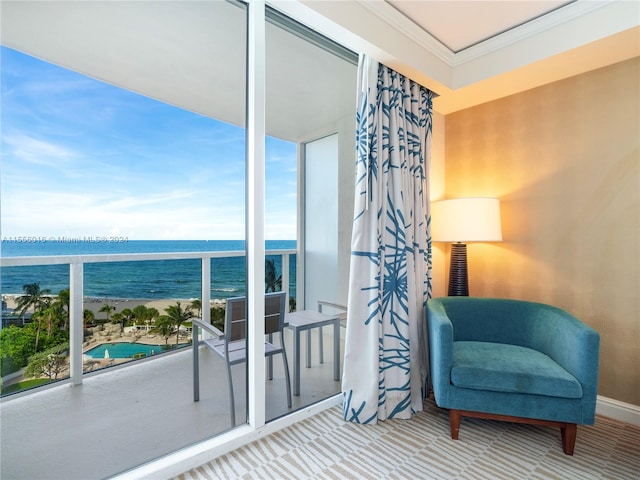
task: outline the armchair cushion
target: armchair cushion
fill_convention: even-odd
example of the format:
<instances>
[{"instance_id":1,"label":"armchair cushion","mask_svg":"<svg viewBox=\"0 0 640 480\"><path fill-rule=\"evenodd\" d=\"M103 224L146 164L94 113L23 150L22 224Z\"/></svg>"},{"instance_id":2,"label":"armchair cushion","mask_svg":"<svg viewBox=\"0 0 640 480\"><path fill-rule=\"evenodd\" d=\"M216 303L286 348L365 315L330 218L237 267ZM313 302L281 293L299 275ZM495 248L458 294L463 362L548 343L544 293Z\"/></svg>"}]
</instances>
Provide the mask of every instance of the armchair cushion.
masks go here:
<instances>
[{"instance_id":1,"label":"armchair cushion","mask_svg":"<svg viewBox=\"0 0 640 480\"><path fill-rule=\"evenodd\" d=\"M465 341L455 341L453 345L453 363L451 371L451 383L456 387L489 391L522 393L567 398L582 398L582 387L576 379L547 355L532 349L515 345L487 342Z\"/></svg>"}]
</instances>

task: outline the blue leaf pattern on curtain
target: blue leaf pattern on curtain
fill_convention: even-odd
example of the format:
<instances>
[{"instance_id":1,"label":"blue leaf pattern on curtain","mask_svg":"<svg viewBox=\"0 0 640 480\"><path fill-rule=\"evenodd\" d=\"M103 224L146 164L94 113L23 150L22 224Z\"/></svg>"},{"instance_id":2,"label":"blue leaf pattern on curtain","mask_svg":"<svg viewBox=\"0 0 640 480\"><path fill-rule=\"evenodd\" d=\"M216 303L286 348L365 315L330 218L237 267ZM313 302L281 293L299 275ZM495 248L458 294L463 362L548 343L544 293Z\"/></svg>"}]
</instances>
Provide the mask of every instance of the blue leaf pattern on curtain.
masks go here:
<instances>
[{"instance_id":1,"label":"blue leaf pattern on curtain","mask_svg":"<svg viewBox=\"0 0 640 480\"><path fill-rule=\"evenodd\" d=\"M342 384L344 420L360 423L372 423L389 418L409 418L416 412L421 411L427 385L428 355L426 344L425 305L431 293L431 243L429 225L427 173L429 169L433 93L385 66L361 55L359 67L359 102L356 116L357 131L356 193L353 229L344 371Z\"/></svg>"}]
</instances>

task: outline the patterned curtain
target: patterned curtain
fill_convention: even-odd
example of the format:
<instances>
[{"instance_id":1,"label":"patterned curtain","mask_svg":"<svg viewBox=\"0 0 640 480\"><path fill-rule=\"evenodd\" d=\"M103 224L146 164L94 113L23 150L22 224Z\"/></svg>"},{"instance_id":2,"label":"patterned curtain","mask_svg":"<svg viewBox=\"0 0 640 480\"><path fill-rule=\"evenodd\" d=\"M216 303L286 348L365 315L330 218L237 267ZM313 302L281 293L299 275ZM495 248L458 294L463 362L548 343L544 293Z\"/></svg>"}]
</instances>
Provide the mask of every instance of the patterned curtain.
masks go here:
<instances>
[{"instance_id":1,"label":"patterned curtain","mask_svg":"<svg viewBox=\"0 0 640 480\"><path fill-rule=\"evenodd\" d=\"M422 409L427 390L428 355L426 339L425 306L431 292L431 242L429 229L428 184L426 176L429 170L433 93L385 66L361 55L358 74L357 149L355 214L352 239L345 357L342 384L344 420L365 424L392 418L408 418Z\"/></svg>"}]
</instances>

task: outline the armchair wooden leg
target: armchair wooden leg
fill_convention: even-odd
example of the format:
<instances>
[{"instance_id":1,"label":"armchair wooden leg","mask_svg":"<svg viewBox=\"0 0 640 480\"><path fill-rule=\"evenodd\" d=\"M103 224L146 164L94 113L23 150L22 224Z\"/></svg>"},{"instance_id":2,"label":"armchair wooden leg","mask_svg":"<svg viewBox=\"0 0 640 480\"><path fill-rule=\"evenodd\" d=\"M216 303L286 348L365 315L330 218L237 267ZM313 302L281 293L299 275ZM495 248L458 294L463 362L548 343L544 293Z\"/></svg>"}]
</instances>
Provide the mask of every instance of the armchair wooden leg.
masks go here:
<instances>
[{"instance_id":1,"label":"armchair wooden leg","mask_svg":"<svg viewBox=\"0 0 640 480\"><path fill-rule=\"evenodd\" d=\"M577 424L565 424L565 426L561 428L562 444L564 453L567 455L573 455L576 440L577 430Z\"/></svg>"},{"instance_id":2,"label":"armchair wooden leg","mask_svg":"<svg viewBox=\"0 0 640 480\"><path fill-rule=\"evenodd\" d=\"M535 425L540 425L549 427L560 428L561 432L563 452L567 455L573 455L577 433L577 424L567 423L547 420L535 419L479 412L450 409L449 413L450 419L451 439L458 440L461 417L465 416L473 418L477 418Z\"/></svg>"},{"instance_id":3,"label":"armchair wooden leg","mask_svg":"<svg viewBox=\"0 0 640 480\"><path fill-rule=\"evenodd\" d=\"M452 409L450 411L450 421L451 437L453 440L457 440L459 435L459 431L461 419L461 411Z\"/></svg>"}]
</instances>

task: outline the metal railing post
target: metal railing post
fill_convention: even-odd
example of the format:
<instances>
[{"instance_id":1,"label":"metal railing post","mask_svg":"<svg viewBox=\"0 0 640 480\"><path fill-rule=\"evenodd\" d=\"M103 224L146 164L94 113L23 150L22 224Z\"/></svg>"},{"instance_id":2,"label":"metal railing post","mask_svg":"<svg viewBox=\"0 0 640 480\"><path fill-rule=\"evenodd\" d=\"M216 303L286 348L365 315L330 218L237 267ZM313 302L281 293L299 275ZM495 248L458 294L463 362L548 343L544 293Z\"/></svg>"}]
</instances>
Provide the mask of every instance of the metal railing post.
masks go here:
<instances>
[{"instance_id":1,"label":"metal railing post","mask_svg":"<svg viewBox=\"0 0 640 480\"><path fill-rule=\"evenodd\" d=\"M83 367L82 349L84 333L83 316L83 263L70 263L70 349L69 355L70 361L70 376L73 385L82 385Z\"/></svg>"},{"instance_id":2,"label":"metal railing post","mask_svg":"<svg viewBox=\"0 0 640 480\"><path fill-rule=\"evenodd\" d=\"M211 324L211 259L208 257L203 257L201 270L202 274L201 287L201 305L202 309L201 316L203 322L207 324Z\"/></svg>"},{"instance_id":3,"label":"metal railing post","mask_svg":"<svg viewBox=\"0 0 640 480\"><path fill-rule=\"evenodd\" d=\"M286 253L287 254L282 254L282 291L286 292L287 304L287 312L288 310L288 302L290 298L290 285L289 274L290 254Z\"/></svg>"}]
</instances>

